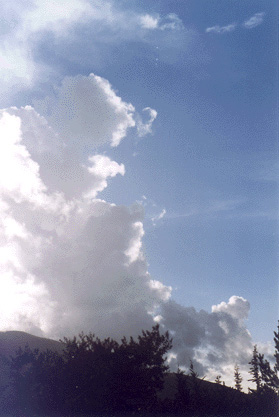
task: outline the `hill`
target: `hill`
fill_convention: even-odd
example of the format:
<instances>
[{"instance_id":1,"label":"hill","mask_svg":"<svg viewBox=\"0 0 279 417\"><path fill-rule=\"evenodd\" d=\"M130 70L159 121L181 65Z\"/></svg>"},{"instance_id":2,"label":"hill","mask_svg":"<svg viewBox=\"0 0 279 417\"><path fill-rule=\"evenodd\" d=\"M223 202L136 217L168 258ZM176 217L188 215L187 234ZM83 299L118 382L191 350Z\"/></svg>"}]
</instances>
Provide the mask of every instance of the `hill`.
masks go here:
<instances>
[{"instance_id":1,"label":"hill","mask_svg":"<svg viewBox=\"0 0 279 417\"><path fill-rule=\"evenodd\" d=\"M7 331L3 332L0 332L0 355L8 358L14 355L20 346L23 350L27 344L31 349L38 349L42 351L50 350L60 352L62 353L63 347L63 343L54 340L36 336L20 331Z\"/></svg>"},{"instance_id":2,"label":"hill","mask_svg":"<svg viewBox=\"0 0 279 417\"><path fill-rule=\"evenodd\" d=\"M45 351L49 350L59 352L57 353L62 353L63 349L63 343L54 340L36 336L20 331L6 331L4 332L0 332L0 393L2 396L0 403L6 399L6 395L10 395L10 390L4 388L9 386L11 382L10 373L10 361L11 357L15 355L18 349L20 348L24 349L27 344L32 350L37 349L41 351ZM5 391L5 397L1 394Z\"/></svg>"}]
</instances>

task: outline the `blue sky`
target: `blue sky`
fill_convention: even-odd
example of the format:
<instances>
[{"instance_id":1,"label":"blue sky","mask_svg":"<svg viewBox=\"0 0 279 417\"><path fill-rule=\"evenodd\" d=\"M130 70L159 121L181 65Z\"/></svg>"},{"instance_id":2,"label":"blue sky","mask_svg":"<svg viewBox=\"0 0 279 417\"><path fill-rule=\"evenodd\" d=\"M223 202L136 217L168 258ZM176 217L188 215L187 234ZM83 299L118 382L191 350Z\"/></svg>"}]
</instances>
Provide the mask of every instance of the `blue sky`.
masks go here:
<instances>
[{"instance_id":1,"label":"blue sky","mask_svg":"<svg viewBox=\"0 0 279 417\"><path fill-rule=\"evenodd\" d=\"M252 343L260 343L268 351L266 343L272 339L278 316L278 122L277 2L257 0L187 0L127 1L63 0L59 3L40 0L22 2L14 0L2 9L2 33L1 106L8 115L2 122L5 135L10 139L21 128L16 144L22 143L29 153L18 150L25 162L20 162L23 171L15 169L19 183L3 184L3 214L11 213L2 230L7 249L14 248L18 261L13 271L23 265L17 277L10 267L11 257L3 267L11 283L3 288L16 301L0 324L3 329L17 328L54 337L63 336L69 329L69 322L75 330L90 319L97 329L128 331L150 323L150 311L156 307L162 324L177 334L193 319L193 329L203 328L206 334L221 328L227 338L220 352L220 366L226 362L225 347L235 339L236 360L244 364L247 358L241 355L241 348L250 352ZM182 364L183 352L194 355L200 367L204 353L205 339L193 348L185 334L175 347ZM66 265L67 253L72 253L77 267ZM35 247L17 242L28 234ZM42 314L39 300L47 300L49 308ZM211 375L220 370L204 364L204 370ZM41 265L30 261L30 251L36 253ZM117 285L122 289L125 301L118 300ZM110 276L114 273L119 277L119 284L112 284ZM79 108L80 116L69 121L75 108ZM93 178L90 192L85 167ZM23 188L20 178L23 174L30 187ZM14 115L21 120L21 127L17 127ZM28 294L29 310L22 293ZM230 319L236 324L229 333ZM38 249L43 241L48 249ZM79 293L76 282L84 289ZM119 321L114 324L113 314ZM154 281L148 284L150 275Z\"/></svg>"}]
</instances>

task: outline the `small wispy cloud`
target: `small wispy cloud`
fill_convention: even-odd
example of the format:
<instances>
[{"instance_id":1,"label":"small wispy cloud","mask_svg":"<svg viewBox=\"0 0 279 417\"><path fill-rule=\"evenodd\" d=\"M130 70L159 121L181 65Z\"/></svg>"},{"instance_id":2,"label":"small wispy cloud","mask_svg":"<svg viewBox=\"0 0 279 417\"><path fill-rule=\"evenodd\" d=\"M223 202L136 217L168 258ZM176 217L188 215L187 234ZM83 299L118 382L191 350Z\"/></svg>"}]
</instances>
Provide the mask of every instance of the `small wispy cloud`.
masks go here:
<instances>
[{"instance_id":1,"label":"small wispy cloud","mask_svg":"<svg viewBox=\"0 0 279 417\"><path fill-rule=\"evenodd\" d=\"M263 12L259 12L257 13L256 13L251 17L243 23L243 26L247 29L251 29L256 27L263 23L265 13Z\"/></svg>"},{"instance_id":2,"label":"small wispy cloud","mask_svg":"<svg viewBox=\"0 0 279 417\"><path fill-rule=\"evenodd\" d=\"M139 114L138 116L137 127L138 136L141 137L142 137L148 134L152 133L152 125L157 116L157 112L156 110L149 107L147 107L143 109L143 112L148 113L149 117L149 119L145 122L144 123L142 119Z\"/></svg>"},{"instance_id":3,"label":"small wispy cloud","mask_svg":"<svg viewBox=\"0 0 279 417\"><path fill-rule=\"evenodd\" d=\"M224 26L221 26L221 27L218 25L212 26L214 27L209 27L206 29L206 33L213 33L222 34L234 31L237 25L235 23Z\"/></svg>"},{"instance_id":4,"label":"small wispy cloud","mask_svg":"<svg viewBox=\"0 0 279 417\"><path fill-rule=\"evenodd\" d=\"M263 12L259 12L257 13L256 13L244 22L242 25L245 29L250 29L254 28L258 26L263 23L265 13ZM239 26L238 23L232 23L225 26L216 25L211 27L206 28L205 32L208 33L224 34L227 33L232 32Z\"/></svg>"},{"instance_id":5,"label":"small wispy cloud","mask_svg":"<svg viewBox=\"0 0 279 417\"><path fill-rule=\"evenodd\" d=\"M175 30L182 29L184 26L182 21L175 13L171 13L166 16L166 17L162 19L160 27L161 30L167 30L167 29L171 30Z\"/></svg>"},{"instance_id":6,"label":"small wispy cloud","mask_svg":"<svg viewBox=\"0 0 279 417\"><path fill-rule=\"evenodd\" d=\"M203 207L198 207L189 209L183 213L171 213L167 215L167 219L175 219L186 218L195 216L199 216L214 215L223 213L227 212L231 212L239 208L245 201L244 199L229 199L227 200L216 200L209 202Z\"/></svg>"},{"instance_id":7,"label":"small wispy cloud","mask_svg":"<svg viewBox=\"0 0 279 417\"><path fill-rule=\"evenodd\" d=\"M156 224L157 221L162 219L166 214L166 209L163 209L159 214L154 216L151 220L152 220L153 225L157 225Z\"/></svg>"}]
</instances>

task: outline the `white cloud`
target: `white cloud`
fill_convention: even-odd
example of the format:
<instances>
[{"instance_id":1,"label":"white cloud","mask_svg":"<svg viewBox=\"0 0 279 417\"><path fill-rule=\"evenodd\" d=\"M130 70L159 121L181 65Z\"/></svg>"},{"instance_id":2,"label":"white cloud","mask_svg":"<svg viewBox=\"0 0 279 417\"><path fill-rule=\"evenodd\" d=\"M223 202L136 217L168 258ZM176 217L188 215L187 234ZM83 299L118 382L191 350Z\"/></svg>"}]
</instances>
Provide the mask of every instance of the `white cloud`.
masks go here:
<instances>
[{"instance_id":1,"label":"white cloud","mask_svg":"<svg viewBox=\"0 0 279 417\"><path fill-rule=\"evenodd\" d=\"M142 28L152 30L156 29L164 31L165 30L178 30L183 28L184 26L182 21L175 13L171 13L165 16L155 15L151 15L147 14L140 16L139 21Z\"/></svg>"},{"instance_id":2,"label":"white cloud","mask_svg":"<svg viewBox=\"0 0 279 417\"><path fill-rule=\"evenodd\" d=\"M137 126L138 136L141 137L142 137L150 133L152 133L152 125L157 116L157 111L149 107L147 107L143 109L143 112L147 112L149 116L149 120L148 120L145 122L144 123L139 115L138 114Z\"/></svg>"},{"instance_id":3,"label":"white cloud","mask_svg":"<svg viewBox=\"0 0 279 417\"><path fill-rule=\"evenodd\" d=\"M172 287L170 286L166 286L161 282L157 280L150 280L149 282L150 288L151 288L157 291L159 295L159 299L164 301L168 301L170 299L172 291ZM157 318L155 321L158 321L158 318L162 316L156 316Z\"/></svg>"},{"instance_id":4,"label":"white cloud","mask_svg":"<svg viewBox=\"0 0 279 417\"><path fill-rule=\"evenodd\" d=\"M140 22L141 26L145 29L154 29L158 28L159 19L158 17L154 17L150 15L146 14L147 15L140 16Z\"/></svg>"},{"instance_id":5,"label":"white cloud","mask_svg":"<svg viewBox=\"0 0 279 417\"><path fill-rule=\"evenodd\" d=\"M174 334L174 347L170 361L172 365L188 366L190 358L194 359L200 373L205 372L211 375L227 366L236 362L241 365L248 362L252 341L244 323L249 311L249 302L240 297L232 296L228 302L213 306L211 313L183 307L170 300L172 288L149 276L146 260L142 250L143 228L143 207L137 204L132 207L118 206L96 198L99 192L107 186L107 179L126 172L124 166L112 160L107 155L93 154L85 159L83 155L87 138L78 142L74 148L58 136L43 117L29 106L20 109L14 108L4 110L0 119L1 139L0 226L1 313L0 318L0 329L17 329L59 338L83 331L93 331L101 337L109 336L136 335L141 329L150 327L154 322L153 317ZM166 212L164 208L157 216L157 220L163 218ZM117 127L117 123L111 123L110 136Z\"/></svg>"},{"instance_id":6,"label":"white cloud","mask_svg":"<svg viewBox=\"0 0 279 417\"><path fill-rule=\"evenodd\" d=\"M263 23L263 21L265 13L263 12L260 12L256 13L251 17L243 23L243 25L246 29L250 29L254 28Z\"/></svg>"},{"instance_id":7,"label":"white cloud","mask_svg":"<svg viewBox=\"0 0 279 417\"><path fill-rule=\"evenodd\" d=\"M243 23L243 27L247 28L245 29L250 29L254 28L263 23L263 21L265 13L263 12L258 12L260 13L256 13L250 18ZM232 23L225 26L214 25L216 26L206 28L206 33L211 33L222 34L234 31L237 27L237 23Z\"/></svg>"},{"instance_id":8,"label":"white cloud","mask_svg":"<svg viewBox=\"0 0 279 417\"><path fill-rule=\"evenodd\" d=\"M166 210L164 207L160 213L152 217L151 220L154 226L155 224L156 226L156 223L157 221L162 219L166 214Z\"/></svg>"},{"instance_id":9,"label":"white cloud","mask_svg":"<svg viewBox=\"0 0 279 417\"><path fill-rule=\"evenodd\" d=\"M50 70L47 65L43 65L35 61L33 54L33 48L39 37L39 33L43 31L50 31L56 36L62 36L66 37L72 26L82 19L83 23L94 16L93 8L87 1L81 0L59 1L61 2L42 0L31 0L24 2L18 0L2 3L1 13L6 24L6 32L1 39L0 53L1 57L0 74L2 82L0 92L3 100L8 102L11 95L30 87L41 77L46 77Z\"/></svg>"},{"instance_id":10,"label":"white cloud","mask_svg":"<svg viewBox=\"0 0 279 417\"><path fill-rule=\"evenodd\" d=\"M3 111L0 121L1 133L1 156L3 161L0 189L0 326L1 330L16 329L53 337L76 334L82 330L94 332L101 337L111 336L117 338L123 335L136 335L144 328L149 328L156 320L174 335L174 346L170 362L172 367L189 365L189 359L193 359L198 372L214 379L219 372L227 379L235 362L244 367L249 361L252 348L251 336L244 325L249 311L249 302L241 297L234 296L227 302L212 307L212 313L197 311L192 307L183 307L170 300L172 288L155 279L151 279L142 247L143 229L143 206L137 205L130 207L118 206L96 198L98 193L107 185L107 179L118 174L124 175L124 166L113 161L105 155L94 154L85 159L81 157L82 151L77 152L61 140L43 117L38 115L30 106L20 109L14 108ZM162 218L166 214L164 209L156 218ZM82 150L82 140L78 144Z\"/></svg>"},{"instance_id":11,"label":"white cloud","mask_svg":"<svg viewBox=\"0 0 279 417\"><path fill-rule=\"evenodd\" d=\"M235 23L225 26L221 26L221 27L218 25L211 27L209 27L206 29L206 33L213 33L222 34L234 31L237 25Z\"/></svg>"},{"instance_id":12,"label":"white cloud","mask_svg":"<svg viewBox=\"0 0 279 417\"><path fill-rule=\"evenodd\" d=\"M108 157L103 155L95 155L88 158L89 162L93 163L88 168L88 172L96 177L96 179L99 179L99 184L94 186L94 190L90 191L91 192L84 194L88 197L93 198L97 196L98 192L103 191L107 186L107 178L114 177L118 174L125 175L125 168L123 164L118 164L117 162L113 161Z\"/></svg>"},{"instance_id":13,"label":"white cloud","mask_svg":"<svg viewBox=\"0 0 279 417\"><path fill-rule=\"evenodd\" d=\"M162 219L165 215L166 214L166 210L164 208L158 216L158 220Z\"/></svg>"},{"instance_id":14,"label":"white cloud","mask_svg":"<svg viewBox=\"0 0 279 417\"><path fill-rule=\"evenodd\" d=\"M66 37L67 32L72 25L82 19L88 19L96 14L96 10L87 0L61 0L58 2L54 0L34 0L29 2L29 8L25 11L24 18L21 23L21 34L26 35L37 32L46 30Z\"/></svg>"},{"instance_id":15,"label":"white cloud","mask_svg":"<svg viewBox=\"0 0 279 417\"><path fill-rule=\"evenodd\" d=\"M0 121L1 138L0 145L1 170L0 191L0 286L2 297L0 324L1 329L19 329L55 337L86 331L94 331L102 337L110 335L114 337L138 333L143 328L150 327L153 322L150 312L165 299L171 290L162 284L152 285L142 250L143 224L143 210L141 206L128 207L111 204L96 198L107 185L108 179L125 173L125 167L106 156L91 152L99 144L110 143L115 146L125 135L129 125L135 124L132 117L133 108L116 95L107 81L94 75L68 80L54 98L47 118L41 116L30 106L2 110ZM62 102L74 108L74 123L71 128L76 132L71 138L67 123L73 123L72 119L67 119L68 114L62 107ZM41 106L49 104L51 100L36 103ZM56 117L57 108L61 109L61 114ZM84 86L83 94L79 93Z\"/></svg>"},{"instance_id":16,"label":"white cloud","mask_svg":"<svg viewBox=\"0 0 279 417\"><path fill-rule=\"evenodd\" d=\"M178 30L183 29L184 26L182 20L174 13L170 13L164 18L162 18L160 28L162 30Z\"/></svg>"},{"instance_id":17,"label":"white cloud","mask_svg":"<svg viewBox=\"0 0 279 417\"><path fill-rule=\"evenodd\" d=\"M230 314L231 316L240 321L242 321L248 318L249 310L250 310L250 306L249 302L242 297L236 296L231 296L228 303L222 302L220 304L212 306L212 312L214 313L222 312Z\"/></svg>"},{"instance_id":18,"label":"white cloud","mask_svg":"<svg viewBox=\"0 0 279 417\"><path fill-rule=\"evenodd\" d=\"M35 201L42 200L42 196L46 189L46 188L39 176L39 165L31 159L30 155L25 146L20 143L21 142L20 119L17 117L4 113L0 121L0 134L2 139L0 143L0 194L7 194L16 201L20 202L24 200L31 201Z\"/></svg>"}]
</instances>

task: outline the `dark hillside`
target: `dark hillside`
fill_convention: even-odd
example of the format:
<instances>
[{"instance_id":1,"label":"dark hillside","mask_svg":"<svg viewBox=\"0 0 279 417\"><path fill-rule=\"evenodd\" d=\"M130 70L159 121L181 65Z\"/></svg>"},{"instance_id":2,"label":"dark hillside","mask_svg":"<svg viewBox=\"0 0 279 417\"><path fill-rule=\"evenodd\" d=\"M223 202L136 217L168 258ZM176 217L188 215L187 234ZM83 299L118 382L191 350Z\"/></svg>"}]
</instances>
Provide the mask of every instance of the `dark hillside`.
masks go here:
<instances>
[{"instance_id":1,"label":"dark hillside","mask_svg":"<svg viewBox=\"0 0 279 417\"><path fill-rule=\"evenodd\" d=\"M14 357L19 348L23 350L28 345L32 350L37 349L42 352L48 350L63 354L62 353L64 347L63 343L53 340L41 337L34 336L25 332L17 331L7 331L5 332L0 332L0 417L2 417L1 410L6 409L5 404L7 404L12 396L13 390L11 387L11 357ZM7 407L7 412L9 411L9 407Z\"/></svg>"},{"instance_id":2,"label":"dark hillside","mask_svg":"<svg viewBox=\"0 0 279 417\"><path fill-rule=\"evenodd\" d=\"M212 395L221 393L221 394L226 396L235 394L240 396L244 398L247 394L241 392L237 392L234 388L222 385L219 385L213 382L212 382L197 378L197 384L199 388L211 394ZM176 398L178 385L177 382L177 378L175 373L168 373L165 378L164 386L163 390L159 394L159 398L163 400L168 399L172 400ZM185 386L191 389L192 385L191 377L188 375L183 375L183 379L185 382Z\"/></svg>"},{"instance_id":3,"label":"dark hillside","mask_svg":"<svg viewBox=\"0 0 279 417\"><path fill-rule=\"evenodd\" d=\"M200 416L205 417L209 416L222 417L228 416L233 417L238 416L249 417L251 416L256 417L273 417L272 414L263 415L261 411L259 415L254 407L251 395L238 391L233 388L207 381L188 375L173 373L168 373L165 377L164 387L162 391L157 394L162 405L162 411L167 412L171 415L184 416Z\"/></svg>"},{"instance_id":4,"label":"dark hillside","mask_svg":"<svg viewBox=\"0 0 279 417\"><path fill-rule=\"evenodd\" d=\"M62 353L63 347L62 343L54 340L36 336L24 332L18 331L8 331L4 332L0 332L0 355L7 357L13 356L20 346L23 350L27 344L31 349L38 349L42 351L50 350L60 352Z\"/></svg>"}]
</instances>

